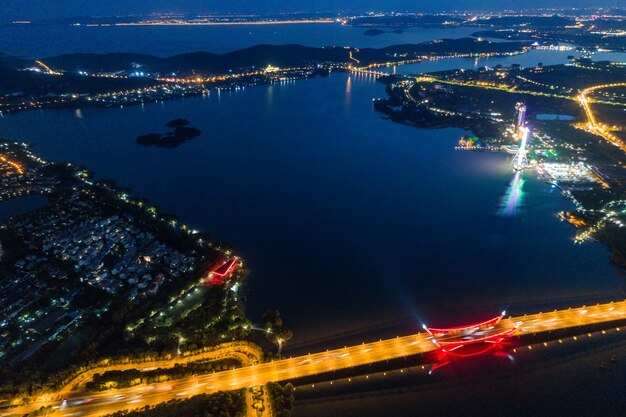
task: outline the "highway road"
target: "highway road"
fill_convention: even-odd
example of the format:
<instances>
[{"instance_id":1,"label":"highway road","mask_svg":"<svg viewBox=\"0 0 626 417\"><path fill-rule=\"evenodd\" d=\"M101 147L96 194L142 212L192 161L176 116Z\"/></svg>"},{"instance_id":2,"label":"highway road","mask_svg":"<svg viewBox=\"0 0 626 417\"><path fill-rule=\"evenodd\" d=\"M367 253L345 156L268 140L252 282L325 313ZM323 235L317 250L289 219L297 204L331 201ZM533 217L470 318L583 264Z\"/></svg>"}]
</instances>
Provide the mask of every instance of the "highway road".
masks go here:
<instances>
[{"instance_id":1,"label":"highway road","mask_svg":"<svg viewBox=\"0 0 626 417\"><path fill-rule=\"evenodd\" d=\"M11 409L12 412L22 414L46 405L52 405L59 408L54 415L59 417L80 416L99 416L125 409L141 407L175 399L187 398L200 393L211 393L224 390L233 390L261 385L274 381L284 381L403 357L431 352L437 350L438 346L428 333L421 332L411 335L316 353L214 373L161 383L99 393L74 393L65 402L55 401L38 401L28 406ZM481 338L497 334L516 327L514 335L534 334L586 325L612 322L626 319L626 300L623 301L515 317L504 318L491 327L481 329ZM437 338L439 342L459 338L458 333Z\"/></svg>"}]
</instances>

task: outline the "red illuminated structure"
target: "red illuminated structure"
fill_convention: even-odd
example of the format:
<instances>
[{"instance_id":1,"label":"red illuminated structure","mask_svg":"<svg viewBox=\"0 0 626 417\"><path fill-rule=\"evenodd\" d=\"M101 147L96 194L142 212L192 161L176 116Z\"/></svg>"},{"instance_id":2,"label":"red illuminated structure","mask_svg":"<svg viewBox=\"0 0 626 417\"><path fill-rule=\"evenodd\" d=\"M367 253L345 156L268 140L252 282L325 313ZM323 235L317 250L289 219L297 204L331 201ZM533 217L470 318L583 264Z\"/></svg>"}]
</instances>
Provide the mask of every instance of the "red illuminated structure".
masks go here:
<instances>
[{"instance_id":1,"label":"red illuminated structure","mask_svg":"<svg viewBox=\"0 0 626 417\"><path fill-rule=\"evenodd\" d=\"M447 328L438 328L423 326L425 331L432 336L432 340L439 348L436 354L437 363L435 363L429 372L430 373L450 363L455 358L465 358L487 354L489 352L497 348L502 348L503 344L518 328L518 324L508 325L502 325L500 322L507 312L503 311L500 315L491 319L478 323L455 327ZM493 353L496 356L502 356L503 352L497 351Z\"/></svg>"},{"instance_id":2,"label":"red illuminated structure","mask_svg":"<svg viewBox=\"0 0 626 417\"><path fill-rule=\"evenodd\" d=\"M224 284L235 269L237 265L237 258L231 258L221 262L216 263L209 271L207 275L209 283L214 284Z\"/></svg>"},{"instance_id":3,"label":"red illuminated structure","mask_svg":"<svg viewBox=\"0 0 626 417\"><path fill-rule=\"evenodd\" d=\"M441 352L445 354L451 354L455 356L473 356L484 353L489 350L494 346L510 337L517 329L517 325L510 327L497 326L505 314L504 310L501 315L485 321L473 324L463 326L447 328L434 328L423 325L424 330L431 335L434 343L439 347ZM459 350L467 345L484 344L486 349L473 349L471 353L461 353Z\"/></svg>"}]
</instances>

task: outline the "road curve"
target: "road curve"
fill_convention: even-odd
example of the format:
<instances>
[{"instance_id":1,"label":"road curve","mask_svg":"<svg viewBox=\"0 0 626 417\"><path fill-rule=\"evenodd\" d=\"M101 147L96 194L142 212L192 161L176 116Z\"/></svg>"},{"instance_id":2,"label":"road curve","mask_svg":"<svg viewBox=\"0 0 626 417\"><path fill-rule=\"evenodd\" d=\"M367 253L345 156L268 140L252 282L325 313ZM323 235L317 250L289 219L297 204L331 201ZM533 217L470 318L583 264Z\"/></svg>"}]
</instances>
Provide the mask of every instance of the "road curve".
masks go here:
<instances>
[{"instance_id":1,"label":"road curve","mask_svg":"<svg viewBox=\"0 0 626 417\"><path fill-rule=\"evenodd\" d=\"M244 366L249 366L258 363L261 359L262 353L261 349L247 342L232 342L220 345L208 351L192 355L182 356L177 356L170 359L159 359L150 361L109 364L105 364L90 369L77 375L60 390L58 392L42 396L42 399L45 398L67 397L73 391L79 391L83 390L86 383L91 381L96 373L100 374L111 371L136 369L143 370L158 368L172 368L177 365L184 365L188 363L204 360L214 361L226 359L233 359L237 360Z\"/></svg>"}]
</instances>

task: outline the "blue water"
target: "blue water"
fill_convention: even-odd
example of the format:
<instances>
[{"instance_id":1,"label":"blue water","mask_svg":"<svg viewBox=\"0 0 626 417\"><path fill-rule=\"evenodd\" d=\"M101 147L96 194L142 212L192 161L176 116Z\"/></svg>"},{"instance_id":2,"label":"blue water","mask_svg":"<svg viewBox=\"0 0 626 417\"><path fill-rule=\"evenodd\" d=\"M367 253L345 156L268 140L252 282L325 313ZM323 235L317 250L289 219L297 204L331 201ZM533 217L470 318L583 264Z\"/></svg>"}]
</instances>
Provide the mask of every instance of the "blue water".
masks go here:
<instances>
[{"instance_id":1,"label":"blue water","mask_svg":"<svg viewBox=\"0 0 626 417\"><path fill-rule=\"evenodd\" d=\"M401 34L390 33L377 36L364 36L366 29L332 23L328 24L262 25L201 26L194 27L184 26L153 27L149 26L123 27L94 27L18 25L0 25L0 52L12 55L31 57L44 57L67 53L84 52L104 53L111 52L123 52L146 53L164 56L201 50L222 53L259 44L300 44L319 47L332 45L362 47L382 47L395 44L416 43L437 39L466 37L475 32L477 28L410 28Z\"/></svg>"},{"instance_id":2,"label":"blue water","mask_svg":"<svg viewBox=\"0 0 626 417\"><path fill-rule=\"evenodd\" d=\"M539 301L572 303L572 298L619 297L622 282L608 262L609 252L598 243L573 245L574 229L556 219L554 212L572 207L557 191L537 180L532 172L524 172L522 181L515 181L508 157L502 154L453 151L453 146L464 132L458 129L424 130L386 121L372 109L371 99L384 96L384 87L367 77L335 73L328 78L319 78L135 107L103 109L32 111L0 118L0 135L37 144L35 149L48 159L86 164L100 178L111 178L195 228L210 232L216 239L230 242L247 261L251 271L245 290L250 317L257 321L265 307L279 308L296 333L296 340L404 317L413 317L416 327L435 310L477 306L494 313L509 305ZM203 131L202 136L173 150L137 146L135 136L163 129L165 122L183 116Z\"/></svg>"},{"instance_id":3,"label":"blue water","mask_svg":"<svg viewBox=\"0 0 626 417\"><path fill-rule=\"evenodd\" d=\"M537 114L536 117L537 120L554 120L571 121L575 119L575 117L571 115L553 114Z\"/></svg>"},{"instance_id":4,"label":"blue water","mask_svg":"<svg viewBox=\"0 0 626 417\"><path fill-rule=\"evenodd\" d=\"M483 67L495 67L497 64L506 67L517 64L523 67L533 67L540 63L546 65L566 64L568 61L567 57L571 55L579 57L580 53L572 51L561 51L539 50L534 49L526 53L513 56L501 57L477 58L446 58L430 61L425 61L417 63L399 66L394 66L379 68L383 71L396 74L414 74L437 71L458 69L462 68L467 69L477 69Z\"/></svg>"},{"instance_id":5,"label":"blue water","mask_svg":"<svg viewBox=\"0 0 626 417\"><path fill-rule=\"evenodd\" d=\"M621 63L626 63L626 53L622 52L601 52L591 55L591 59L595 61L609 61Z\"/></svg>"}]
</instances>

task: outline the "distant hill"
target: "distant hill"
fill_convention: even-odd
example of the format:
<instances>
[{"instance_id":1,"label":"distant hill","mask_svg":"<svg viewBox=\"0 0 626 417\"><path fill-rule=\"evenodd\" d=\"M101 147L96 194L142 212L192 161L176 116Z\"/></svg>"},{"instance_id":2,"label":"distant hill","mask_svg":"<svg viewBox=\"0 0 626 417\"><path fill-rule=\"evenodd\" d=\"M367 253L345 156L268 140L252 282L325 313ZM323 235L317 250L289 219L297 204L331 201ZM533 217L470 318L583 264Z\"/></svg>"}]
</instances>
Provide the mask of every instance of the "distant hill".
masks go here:
<instances>
[{"instance_id":1,"label":"distant hill","mask_svg":"<svg viewBox=\"0 0 626 417\"><path fill-rule=\"evenodd\" d=\"M29 60L4 54L0 52L0 69L8 70L12 70L25 67L32 64L34 62L31 60Z\"/></svg>"},{"instance_id":2,"label":"distant hill","mask_svg":"<svg viewBox=\"0 0 626 417\"><path fill-rule=\"evenodd\" d=\"M366 63L383 62L397 60L401 60L400 56L404 56L408 59L422 56L455 54L480 53L502 53L519 51L525 46L529 44L528 42L500 42L482 41L472 38L464 38L460 39L449 39L432 41L418 44L408 44L396 45L378 49L361 49L357 57L362 61Z\"/></svg>"},{"instance_id":3,"label":"distant hill","mask_svg":"<svg viewBox=\"0 0 626 417\"><path fill-rule=\"evenodd\" d=\"M73 74L67 74L62 77L29 71L20 71L8 68L0 68L0 103L3 95L17 94L27 96L41 96L49 94L91 94L153 86L161 83L152 79L142 78L130 78L118 79L95 77L83 77Z\"/></svg>"},{"instance_id":4,"label":"distant hill","mask_svg":"<svg viewBox=\"0 0 626 417\"><path fill-rule=\"evenodd\" d=\"M354 63L350 56L350 52L363 64L403 59L402 57L412 58L423 55L481 52L509 52L520 51L526 42L512 42L500 43L484 41L480 42L472 38L463 38L429 42L417 44L396 45L380 49L369 48L359 50L333 46L318 48L299 45L260 45L223 54L204 52L187 53L164 58L143 54L116 53L108 54L69 54L41 59L53 69L71 72L83 71L94 72L117 72L128 73L136 71L165 74L224 74L230 71L237 72L244 70L265 68L269 65L282 68L302 67L319 64L331 64Z\"/></svg>"},{"instance_id":5,"label":"distant hill","mask_svg":"<svg viewBox=\"0 0 626 417\"><path fill-rule=\"evenodd\" d=\"M148 67L155 67L161 64L162 58L146 54L120 53L95 54L93 53L75 53L43 58L42 61L55 70L61 70L71 72L85 71L94 72L113 72L130 70L134 68L133 64Z\"/></svg>"},{"instance_id":6,"label":"distant hill","mask_svg":"<svg viewBox=\"0 0 626 417\"><path fill-rule=\"evenodd\" d=\"M187 53L164 58L142 54L117 53L111 54L70 54L46 58L42 60L49 66L58 70L73 71L113 72L120 71L130 71L134 68L140 68L150 72L169 73L193 73L191 72L221 74L242 69L259 68L264 68L270 65L283 68L292 67L300 67L315 63L337 63L349 61L349 51L341 47L316 48L299 45L258 45L253 47L222 54L217 54L206 52Z\"/></svg>"},{"instance_id":7,"label":"distant hill","mask_svg":"<svg viewBox=\"0 0 626 417\"><path fill-rule=\"evenodd\" d=\"M613 20L601 19L597 19L593 21L593 25L598 29L624 30L626 30L626 19L622 20Z\"/></svg>"}]
</instances>

